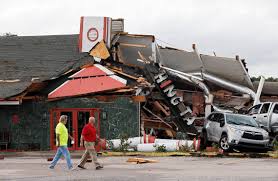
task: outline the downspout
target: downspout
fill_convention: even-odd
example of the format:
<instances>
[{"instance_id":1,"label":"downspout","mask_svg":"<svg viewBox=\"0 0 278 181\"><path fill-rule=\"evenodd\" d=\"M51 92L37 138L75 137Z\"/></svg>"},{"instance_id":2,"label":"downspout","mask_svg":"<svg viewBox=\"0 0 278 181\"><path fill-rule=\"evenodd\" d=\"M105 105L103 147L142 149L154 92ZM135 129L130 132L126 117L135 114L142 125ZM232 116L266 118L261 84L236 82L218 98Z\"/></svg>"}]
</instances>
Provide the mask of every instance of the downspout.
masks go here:
<instances>
[{"instance_id":1,"label":"downspout","mask_svg":"<svg viewBox=\"0 0 278 181\"><path fill-rule=\"evenodd\" d=\"M204 83L201 81L203 80L198 77L185 73L179 71L166 67L162 66L161 68L165 69L165 70L169 71L169 73L182 79L188 82L193 83L193 84L198 86L199 88L203 90L205 99L206 106L205 109L205 116L208 116L211 112L211 106L213 106L214 110L221 112L232 112L229 110L225 110L218 107L214 105L213 104L213 96L210 92L209 88L207 87L205 83Z\"/></svg>"},{"instance_id":2,"label":"downspout","mask_svg":"<svg viewBox=\"0 0 278 181\"><path fill-rule=\"evenodd\" d=\"M256 93L252 90L249 88L232 82L222 79L210 74L206 73L202 73L198 72L199 73L192 73L191 75L203 77L206 80L210 82L212 82L222 87L238 92L245 94L248 94L254 101L256 97Z\"/></svg>"}]
</instances>

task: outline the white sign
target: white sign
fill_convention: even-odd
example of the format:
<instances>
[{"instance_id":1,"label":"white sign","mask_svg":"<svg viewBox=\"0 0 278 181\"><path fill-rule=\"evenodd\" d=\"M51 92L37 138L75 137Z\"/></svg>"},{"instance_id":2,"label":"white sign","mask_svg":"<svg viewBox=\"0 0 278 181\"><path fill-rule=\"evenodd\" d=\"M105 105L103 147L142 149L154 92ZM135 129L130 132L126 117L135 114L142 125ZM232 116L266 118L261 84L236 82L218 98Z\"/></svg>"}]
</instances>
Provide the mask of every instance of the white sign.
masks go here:
<instances>
[{"instance_id":1,"label":"white sign","mask_svg":"<svg viewBox=\"0 0 278 181\"><path fill-rule=\"evenodd\" d=\"M111 18L107 17L81 17L80 27L79 42L79 48L80 52L89 52L99 41L104 40L104 41L108 47L109 48L110 48L111 34Z\"/></svg>"}]
</instances>

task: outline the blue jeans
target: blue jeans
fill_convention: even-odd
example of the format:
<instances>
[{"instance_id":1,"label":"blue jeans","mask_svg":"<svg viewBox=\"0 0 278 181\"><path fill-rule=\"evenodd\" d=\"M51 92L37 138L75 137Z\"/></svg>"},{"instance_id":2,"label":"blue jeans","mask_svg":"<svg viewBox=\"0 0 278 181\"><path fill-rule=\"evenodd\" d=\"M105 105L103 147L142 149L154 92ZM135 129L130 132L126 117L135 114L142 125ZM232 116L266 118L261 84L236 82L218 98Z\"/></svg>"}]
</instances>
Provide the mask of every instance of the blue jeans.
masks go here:
<instances>
[{"instance_id":1,"label":"blue jeans","mask_svg":"<svg viewBox=\"0 0 278 181\"><path fill-rule=\"evenodd\" d=\"M57 163L59 159L60 159L62 155L64 156L67 162L68 169L69 169L73 168L71 160L70 154L68 150L67 146L62 146L58 147L56 154L49 168L53 169Z\"/></svg>"}]
</instances>

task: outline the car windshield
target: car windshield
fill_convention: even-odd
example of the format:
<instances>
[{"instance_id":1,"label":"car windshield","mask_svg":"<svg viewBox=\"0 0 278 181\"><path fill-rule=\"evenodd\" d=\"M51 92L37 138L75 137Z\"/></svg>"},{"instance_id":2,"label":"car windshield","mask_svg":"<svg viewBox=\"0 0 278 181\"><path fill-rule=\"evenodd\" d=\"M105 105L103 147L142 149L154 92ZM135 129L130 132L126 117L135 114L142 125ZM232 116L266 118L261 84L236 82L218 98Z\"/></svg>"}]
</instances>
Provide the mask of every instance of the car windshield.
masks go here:
<instances>
[{"instance_id":1,"label":"car windshield","mask_svg":"<svg viewBox=\"0 0 278 181\"><path fill-rule=\"evenodd\" d=\"M228 124L243 125L247 126L258 127L258 125L254 119L252 117L243 115L228 114L227 113L226 118Z\"/></svg>"}]
</instances>

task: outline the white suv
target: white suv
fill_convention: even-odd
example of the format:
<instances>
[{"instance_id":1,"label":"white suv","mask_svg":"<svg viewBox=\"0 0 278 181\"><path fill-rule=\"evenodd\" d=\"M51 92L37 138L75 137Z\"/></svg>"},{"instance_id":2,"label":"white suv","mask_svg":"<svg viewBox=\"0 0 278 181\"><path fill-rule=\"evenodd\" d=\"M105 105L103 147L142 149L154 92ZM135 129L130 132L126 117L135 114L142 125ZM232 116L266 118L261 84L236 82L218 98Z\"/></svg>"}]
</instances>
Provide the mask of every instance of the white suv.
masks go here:
<instances>
[{"instance_id":1,"label":"white suv","mask_svg":"<svg viewBox=\"0 0 278 181\"><path fill-rule=\"evenodd\" d=\"M243 147L259 149L268 149L269 137L268 132L261 128L259 126L253 118L249 116L229 113L224 113L216 112L212 113L206 118L204 126L202 130L203 145L208 145L213 142L219 143L219 147L225 151L229 150L236 147Z\"/></svg>"}]
</instances>

